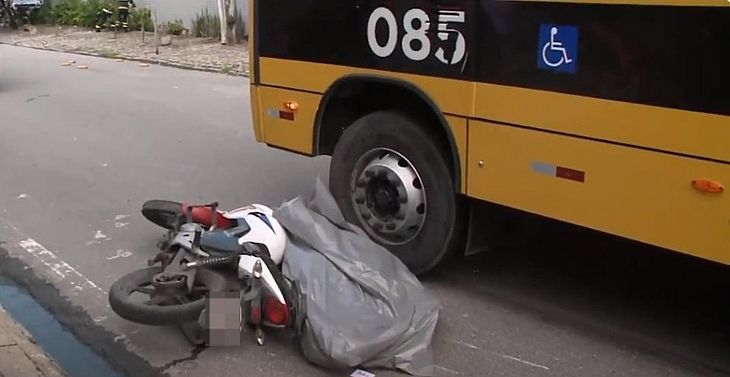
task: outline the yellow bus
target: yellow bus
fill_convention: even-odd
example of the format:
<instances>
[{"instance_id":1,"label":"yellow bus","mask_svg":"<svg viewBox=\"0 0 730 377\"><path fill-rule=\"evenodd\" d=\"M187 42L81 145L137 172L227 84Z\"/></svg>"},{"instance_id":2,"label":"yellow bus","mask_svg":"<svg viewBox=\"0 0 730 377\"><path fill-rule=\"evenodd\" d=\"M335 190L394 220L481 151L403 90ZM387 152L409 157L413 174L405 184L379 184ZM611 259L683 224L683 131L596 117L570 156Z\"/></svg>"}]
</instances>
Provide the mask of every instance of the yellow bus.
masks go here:
<instances>
[{"instance_id":1,"label":"yellow bus","mask_svg":"<svg viewBox=\"0 0 730 377\"><path fill-rule=\"evenodd\" d=\"M720 0L250 0L249 9L250 96L256 140L270 146L309 156L331 155L330 188L348 221L361 226L372 238L396 254L417 274L430 270L452 252L480 250L496 222L484 213L485 208L505 208L518 213L539 215L725 264L730 264L730 199L723 186L730 183L730 1Z\"/></svg>"}]
</instances>

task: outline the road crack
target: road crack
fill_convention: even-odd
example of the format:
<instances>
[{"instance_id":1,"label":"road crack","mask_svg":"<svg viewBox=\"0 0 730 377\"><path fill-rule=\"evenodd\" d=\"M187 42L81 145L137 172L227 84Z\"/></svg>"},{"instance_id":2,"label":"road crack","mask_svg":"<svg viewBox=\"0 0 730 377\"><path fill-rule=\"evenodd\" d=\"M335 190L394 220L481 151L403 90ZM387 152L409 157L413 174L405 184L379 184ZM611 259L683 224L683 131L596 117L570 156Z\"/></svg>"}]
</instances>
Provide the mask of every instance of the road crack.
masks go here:
<instances>
[{"instance_id":1,"label":"road crack","mask_svg":"<svg viewBox=\"0 0 730 377\"><path fill-rule=\"evenodd\" d=\"M189 356L173 360L159 368L162 371L166 371L180 363L188 361L192 361L197 359L198 357L207 347L202 345L194 348Z\"/></svg>"}]
</instances>

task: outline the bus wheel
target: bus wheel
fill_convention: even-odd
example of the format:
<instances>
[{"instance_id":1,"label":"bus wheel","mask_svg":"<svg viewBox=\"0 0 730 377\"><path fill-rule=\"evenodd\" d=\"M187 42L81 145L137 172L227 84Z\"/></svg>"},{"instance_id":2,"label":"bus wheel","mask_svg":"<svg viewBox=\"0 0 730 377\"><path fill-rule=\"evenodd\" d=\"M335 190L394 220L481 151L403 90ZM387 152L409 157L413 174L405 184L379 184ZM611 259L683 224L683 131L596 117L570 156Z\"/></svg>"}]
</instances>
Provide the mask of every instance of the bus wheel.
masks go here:
<instances>
[{"instance_id":1,"label":"bus wheel","mask_svg":"<svg viewBox=\"0 0 730 377\"><path fill-rule=\"evenodd\" d=\"M346 219L350 222L363 228L372 239L387 248L403 261L414 273L421 274L433 268L448 254L456 248L460 239L458 201L451 174L443 154L431 136L409 117L394 111L379 111L364 116L348 127L338 142L333 153L330 169L330 187Z\"/></svg>"}]
</instances>

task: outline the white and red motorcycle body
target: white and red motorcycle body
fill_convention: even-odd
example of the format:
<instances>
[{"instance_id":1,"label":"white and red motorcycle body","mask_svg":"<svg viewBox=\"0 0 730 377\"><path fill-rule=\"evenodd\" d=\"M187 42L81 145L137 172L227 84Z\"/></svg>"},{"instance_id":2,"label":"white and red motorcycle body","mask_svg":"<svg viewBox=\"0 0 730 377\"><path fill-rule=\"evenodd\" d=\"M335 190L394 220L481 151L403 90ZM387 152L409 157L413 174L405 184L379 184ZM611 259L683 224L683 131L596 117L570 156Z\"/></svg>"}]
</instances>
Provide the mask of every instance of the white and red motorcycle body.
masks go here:
<instances>
[{"instance_id":1,"label":"white and red motorcycle body","mask_svg":"<svg viewBox=\"0 0 730 377\"><path fill-rule=\"evenodd\" d=\"M183 211L191 213L192 222L208 228L207 232L223 231L227 233L232 232L238 240L238 245L256 245L267 253L274 265L280 265L283 260L287 239L285 230L273 216L273 212L269 207L259 204L247 205L227 212L219 211L213 206L194 206L189 209L187 205L183 204ZM246 318L256 324L261 323L268 326L285 326L288 320L288 308L286 299L269 266L260 256L248 254L241 254L238 259L238 278L251 281L255 284L258 279L262 282L265 293L260 307L254 306Z\"/></svg>"},{"instance_id":2,"label":"white and red motorcycle body","mask_svg":"<svg viewBox=\"0 0 730 377\"><path fill-rule=\"evenodd\" d=\"M110 307L120 316L134 322L150 325L183 325L187 335L197 343L200 339L188 324L199 320L205 307L205 292L220 292L240 289L242 316L248 324L256 326L258 344L263 344L263 327L288 327L294 322L295 313L293 294L278 266L283 262L287 239L286 231L273 216L273 212L268 206L253 204L225 212L217 210L218 204L195 205L163 200L149 200L143 204L142 213L149 221L169 230L159 246L162 251L148 261L148 267L127 273L116 280L109 292ZM141 294L148 297L146 301L134 299Z\"/></svg>"}]
</instances>

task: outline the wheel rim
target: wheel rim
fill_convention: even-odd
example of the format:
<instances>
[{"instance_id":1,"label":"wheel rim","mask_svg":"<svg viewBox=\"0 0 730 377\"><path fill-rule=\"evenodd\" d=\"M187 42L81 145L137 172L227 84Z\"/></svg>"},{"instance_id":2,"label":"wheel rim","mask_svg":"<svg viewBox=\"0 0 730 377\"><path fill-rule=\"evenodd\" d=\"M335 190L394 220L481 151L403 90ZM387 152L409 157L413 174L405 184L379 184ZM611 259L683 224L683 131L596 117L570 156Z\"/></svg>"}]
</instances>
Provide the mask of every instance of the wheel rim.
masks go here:
<instances>
[{"instance_id":1,"label":"wheel rim","mask_svg":"<svg viewBox=\"0 0 730 377\"><path fill-rule=\"evenodd\" d=\"M186 305L190 303L201 299L205 297L205 293L210 290L209 283L203 279L197 279L192 288L192 292L187 292L186 279L184 275L167 275L158 273L151 276L151 278L144 281L138 282L126 293L128 297L136 292L148 296L148 300L142 302L143 305L160 306L175 306Z\"/></svg>"},{"instance_id":2,"label":"wheel rim","mask_svg":"<svg viewBox=\"0 0 730 377\"><path fill-rule=\"evenodd\" d=\"M350 185L352 203L356 215L362 226L369 235L382 243L390 245L399 245L407 243L419 233L423 226L425 220L427 207L426 195L421 178L411 162L401 154L393 150L385 148L375 148L362 155L355 165Z\"/></svg>"}]
</instances>

